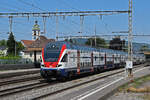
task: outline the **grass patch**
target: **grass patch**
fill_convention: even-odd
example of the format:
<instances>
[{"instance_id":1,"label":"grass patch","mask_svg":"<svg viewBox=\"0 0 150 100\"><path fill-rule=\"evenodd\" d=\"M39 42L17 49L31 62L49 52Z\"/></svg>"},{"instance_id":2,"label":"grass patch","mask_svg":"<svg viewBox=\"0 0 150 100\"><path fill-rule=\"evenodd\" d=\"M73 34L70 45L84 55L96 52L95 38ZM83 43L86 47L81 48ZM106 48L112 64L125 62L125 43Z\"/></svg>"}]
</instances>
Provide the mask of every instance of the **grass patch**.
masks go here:
<instances>
[{"instance_id":1,"label":"grass patch","mask_svg":"<svg viewBox=\"0 0 150 100\"><path fill-rule=\"evenodd\" d=\"M4 57L0 57L1 60L17 60L21 58L20 56L2 56Z\"/></svg>"},{"instance_id":2,"label":"grass patch","mask_svg":"<svg viewBox=\"0 0 150 100\"><path fill-rule=\"evenodd\" d=\"M118 90L121 92L122 91L127 92L127 91L130 87L137 88L143 84L144 83L150 81L150 75L146 75L148 76L144 76L140 78L134 80L134 82L130 83L130 82L125 84L121 86L120 86Z\"/></svg>"}]
</instances>

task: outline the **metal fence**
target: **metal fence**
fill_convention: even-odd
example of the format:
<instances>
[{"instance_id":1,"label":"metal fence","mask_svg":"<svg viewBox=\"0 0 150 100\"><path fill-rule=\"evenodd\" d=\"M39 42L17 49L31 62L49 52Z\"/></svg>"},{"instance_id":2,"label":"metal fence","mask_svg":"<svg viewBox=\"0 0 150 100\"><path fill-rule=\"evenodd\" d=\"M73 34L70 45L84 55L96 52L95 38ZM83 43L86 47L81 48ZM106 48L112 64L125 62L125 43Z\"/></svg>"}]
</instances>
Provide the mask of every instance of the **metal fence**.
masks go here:
<instances>
[{"instance_id":1,"label":"metal fence","mask_svg":"<svg viewBox=\"0 0 150 100\"><path fill-rule=\"evenodd\" d=\"M0 64L33 64L33 63L30 59L26 59L23 58L19 59L8 59L10 60L6 59L0 59Z\"/></svg>"}]
</instances>

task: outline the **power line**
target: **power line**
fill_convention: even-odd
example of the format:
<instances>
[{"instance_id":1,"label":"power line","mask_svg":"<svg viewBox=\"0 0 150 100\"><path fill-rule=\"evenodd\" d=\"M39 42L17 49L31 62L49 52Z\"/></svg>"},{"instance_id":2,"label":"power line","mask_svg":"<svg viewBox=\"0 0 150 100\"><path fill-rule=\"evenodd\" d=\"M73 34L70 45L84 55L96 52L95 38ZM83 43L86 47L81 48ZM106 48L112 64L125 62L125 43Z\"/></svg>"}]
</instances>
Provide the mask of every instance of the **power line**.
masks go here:
<instances>
[{"instance_id":1,"label":"power line","mask_svg":"<svg viewBox=\"0 0 150 100\"><path fill-rule=\"evenodd\" d=\"M12 8L18 10L28 11L28 10L21 8L17 6L11 4L11 5L7 3L3 2L2 3L2 4L8 7L11 7ZM9 8L9 9L10 9L10 8Z\"/></svg>"},{"instance_id":2,"label":"power line","mask_svg":"<svg viewBox=\"0 0 150 100\"><path fill-rule=\"evenodd\" d=\"M68 2L63 1L65 0L57 0L57 2L61 2L60 3L65 5L73 10L80 11L80 10L69 5ZM79 24L75 22L72 20L71 19L71 23L78 25L79 25ZM80 33L81 31L81 19L80 21ZM90 29L86 26L87 28L85 29ZM83 28L83 27L82 26L82 28Z\"/></svg>"},{"instance_id":3,"label":"power line","mask_svg":"<svg viewBox=\"0 0 150 100\"><path fill-rule=\"evenodd\" d=\"M98 35L84 36L62 36L58 38L89 38L102 37L114 37L118 36L123 37L128 37L128 35L116 35L108 34L110 35L101 34L103 35ZM133 35L133 37L150 37L150 35L144 35L146 34L140 35L142 34L135 34L137 35Z\"/></svg>"},{"instance_id":4,"label":"power line","mask_svg":"<svg viewBox=\"0 0 150 100\"><path fill-rule=\"evenodd\" d=\"M0 10L4 10L12 12L19 12L17 10L5 8L6 7L0 7Z\"/></svg>"},{"instance_id":5,"label":"power line","mask_svg":"<svg viewBox=\"0 0 150 100\"><path fill-rule=\"evenodd\" d=\"M23 0L16 0L24 4L32 7L38 9L42 11L47 11L45 10L40 8L31 3L27 2Z\"/></svg>"},{"instance_id":6,"label":"power line","mask_svg":"<svg viewBox=\"0 0 150 100\"><path fill-rule=\"evenodd\" d=\"M69 5L71 4L69 4L63 0L56 0L57 2L61 2L61 4L63 4L72 9L77 11L81 11L80 10L71 6Z\"/></svg>"}]
</instances>

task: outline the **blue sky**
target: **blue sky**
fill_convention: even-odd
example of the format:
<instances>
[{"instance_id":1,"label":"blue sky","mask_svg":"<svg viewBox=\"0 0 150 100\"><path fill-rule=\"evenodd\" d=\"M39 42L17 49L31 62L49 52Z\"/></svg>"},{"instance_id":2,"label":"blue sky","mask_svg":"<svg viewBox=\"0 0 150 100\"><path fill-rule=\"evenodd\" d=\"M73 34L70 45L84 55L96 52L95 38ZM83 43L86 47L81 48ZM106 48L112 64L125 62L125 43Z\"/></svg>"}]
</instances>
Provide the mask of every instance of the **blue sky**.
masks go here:
<instances>
[{"instance_id":1,"label":"blue sky","mask_svg":"<svg viewBox=\"0 0 150 100\"><path fill-rule=\"evenodd\" d=\"M59 11L76 11L97 10L127 10L128 8L128 0L0 0L0 12L35 12L52 11L56 11L57 8L58 10ZM118 14L120 15L103 16L101 20L98 16L94 16L86 17L84 18L83 31L83 35L93 35L94 33L94 28L96 24L97 33L98 35L105 34L112 34L113 31L127 31L128 29L128 15L126 14ZM134 9L133 16L133 33L136 34L150 34L150 15L149 11L150 9L150 5L149 7L150 1L148 0L133 0L133 11ZM26 18L13 18L13 33L14 33L17 40L21 40L25 39L30 40L32 39L32 26L34 25L34 21L37 19L41 28L41 31L43 31L43 19L41 18L30 18L29 20ZM63 18L59 18L59 23L58 28L59 36L76 35L82 35L78 33L80 30L80 17L66 17L65 20ZM53 18L48 18L46 22L46 29L47 33L44 35L50 38L55 38L56 28L55 17L51 17ZM5 34L9 31L9 25L8 18L0 18L0 40L3 39L7 39L9 34ZM135 42L150 43L150 37L137 37L133 39Z\"/></svg>"}]
</instances>

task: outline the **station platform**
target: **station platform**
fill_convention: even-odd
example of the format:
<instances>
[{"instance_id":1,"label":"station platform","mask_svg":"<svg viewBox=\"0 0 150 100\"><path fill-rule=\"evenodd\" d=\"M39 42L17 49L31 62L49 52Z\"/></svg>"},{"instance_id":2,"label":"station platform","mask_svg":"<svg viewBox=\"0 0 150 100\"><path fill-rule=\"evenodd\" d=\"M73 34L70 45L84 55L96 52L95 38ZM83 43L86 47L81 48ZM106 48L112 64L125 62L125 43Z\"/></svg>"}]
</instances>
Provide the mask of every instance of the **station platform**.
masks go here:
<instances>
[{"instance_id":1,"label":"station platform","mask_svg":"<svg viewBox=\"0 0 150 100\"><path fill-rule=\"evenodd\" d=\"M91 98L96 97L98 97L92 100L106 100L117 91L118 87L122 86L122 85L127 83L130 82L131 82L138 78L148 75L150 75L150 66L146 66L148 67L144 67L135 71L133 71L133 78L127 77L121 77L115 80L108 84L107 84L99 89L95 91L96 92L92 94L94 95L89 96L88 99L85 100L91 100Z\"/></svg>"},{"instance_id":2,"label":"station platform","mask_svg":"<svg viewBox=\"0 0 150 100\"><path fill-rule=\"evenodd\" d=\"M0 79L3 78L16 76L21 75L32 74L40 72L40 68L32 68L30 69L22 69L8 70L0 70Z\"/></svg>"}]
</instances>

